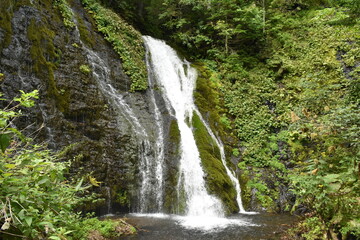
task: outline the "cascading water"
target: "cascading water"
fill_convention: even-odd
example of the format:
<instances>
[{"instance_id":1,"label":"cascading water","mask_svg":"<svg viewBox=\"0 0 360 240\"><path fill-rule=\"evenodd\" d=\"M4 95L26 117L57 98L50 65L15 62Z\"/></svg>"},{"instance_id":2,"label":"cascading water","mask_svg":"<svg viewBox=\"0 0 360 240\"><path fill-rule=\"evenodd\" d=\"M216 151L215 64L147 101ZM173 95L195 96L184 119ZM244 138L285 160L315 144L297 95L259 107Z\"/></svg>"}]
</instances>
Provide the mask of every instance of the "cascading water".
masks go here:
<instances>
[{"instance_id":1,"label":"cascading water","mask_svg":"<svg viewBox=\"0 0 360 240\"><path fill-rule=\"evenodd\" d=\"M168 102L170 106L174 109L180 133L181 141L180 145L181 151L181 155L179 171L179 182L178 186L183 188L186 201L186 215L191 216L202 216L221 217L225 214L220 200L208 194L205 186L204 173L201 164L200 156L191 127L192 112L196 109L193 98L193 92L195 85L197 75L195 70L190 66L189 62L181 61L174 50L162 41L146 36L144 39L147 47L151 54L152 70L159 85L162 89L164 99Z\"/></svg>"},{"instance_id":2,"label":"cascading water","mask_svg":"<svg viewBox=\"0 0 360 240\"><path fill-rule=\"evenodd\" d=\"M224 211L221 201L215 197L208 194L205 185L204 174L201 164L200 154L196 145L192 130L191 121L193 112L197 110L193 98L193 92L197 76L195 71L187 61L181 61L174 50L163 42L149 37L144 37L148 52L146 58L149 75L149 83L150 87L148 93L150 104L154 113L155 127L155 133L148 133L125 100L125 95L117 91L111 84L109 70L103 60L98 54L84 46L89 61L92 68L93 75L97 80L100 89L107 98L110 104L125 118L135 134L138 142L140 161L141 187L139 194L139 205L138 209L139 213L161 212L163 207L164 191L164 136L162 115L155 99L154 85L158 84L162 89L163 96L168 113L176 118L181 138L180 144L181 152L179 171L178 188L179 198L186 198L186 216L224 217ZM217 144L221 152L222 161L227 173L234 184L238 193L237 199L240 207L240 212L244 212L241 202L239 185L233 173L227 168L222 144L216 137L198 112L197 112L210 134ZM149 57L151 52L151 60Z\"/></svg>"},{"instance_id":3,"label":"cascading water","mask_svg":"<svg viewBox=\"0 0 360 240\"><path fill-rule=\"evenodd\" d=\"M150 99L153 106L154 112L155 122L157 130L157 134L155 144L155 154L157 157L154 162L154 167L155 171L153 172L155 176L156 198L156 208L157 212L161 212L163 205L164 192L163 187L164 184L163 179L164 152L164 140L163 121L161 113L158 106L155 98L154 87L152 67L150 63L149 54L148 49L146 52L146 60L148 75L149 89Z\"/></svg>"},{"instance_id":4,"label":"cascading water","mask_svg":"<svg viewBox=\"0 0 360 240\"><path fill-rule=\"evenodd\" d=\"M99 86L101 90L108 99L108 100L128 122L135 133L138 141L140 160L140 171L142 179L140 194L140 202L138 212L157 212L161 211L162 205L162 162L164 158L163 149L162 151L163 141L162 130L158 130L158 137L157 137L155 154L152 152L154 147L151 142L148 134L131 108L124 100L124 96L117 91L109 82L109 71L101 58L96 53L89 49L86 49L88 58L93 70L93 74L98 81ZM154 100L153 100L156 122L159 123L161 116Z\"/></svg>"},{"instance_id":5,"label":"cascading water","mask_svg":"<svg viewBox=\"0 0 360 240\"><path fill-rule=\"evenodd\" d=\"M160 212L162 208L163 196L162 162L164 158L163 141L163 131L161 127L161 115L155 102L153 90L150 93L150 98L152 102L155 114L155 118L157 125L156 133L157 132L156 142L154 147L146 130L142 125L130 106L125 101L125 95L117 91L111 84L110 71L102 58L95 52L87 47L84 43L82 49L87 53L87 57L91 66L93 75L97 81L99 88L112 106L117 109L117 113L126 119L127 123L119 121L118 124L126 124L134 131L137 141L140 161L141 187L139 195L139 202L137 211L142 212ZM111 213L111 194L108 187L106 188L108 197L108 213ZM76 26L75 33L79 41L81 41L78 28Z\"/></svg>"}]
</instances>

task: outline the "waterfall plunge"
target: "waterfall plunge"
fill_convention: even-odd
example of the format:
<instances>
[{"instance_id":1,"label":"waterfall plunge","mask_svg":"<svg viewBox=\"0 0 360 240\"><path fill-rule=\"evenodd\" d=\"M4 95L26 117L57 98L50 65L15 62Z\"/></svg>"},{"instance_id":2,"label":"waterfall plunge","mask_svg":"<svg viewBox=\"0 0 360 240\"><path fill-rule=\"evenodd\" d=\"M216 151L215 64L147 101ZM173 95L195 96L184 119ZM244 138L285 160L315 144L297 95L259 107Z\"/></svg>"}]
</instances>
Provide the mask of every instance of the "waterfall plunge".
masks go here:
<instances>
[{"instance_id":1,"label":"waterfall plunge","mask_svg":"<svg viewBox=\"0 0 360 240\"><path fill-rule=\"evenodd\" d=\"M183 187L186 196L187 216L202 216L221 217L225 214L220 200L208 194L205 187L204 174L201 164L200 156L191 127L192 112L196 111L199 116L201 116L197 110L193 98L193 93L195 86L197 76L196 72L187 61L181 61L174 50L162 41L146 36L144 38L148 50L151 54L151 64L148 58L148 66L152 65L152 72L163 92L164 98L167 102L167 106L171 106L174 111L177 120L181 138L181 145L180 174L178 188ZM222 161L226 169L226 171L236 188L237 194L237 200L240 208L240 212L244 212L240 196L240 189L238 181L232 172L227 168L222 144L216 138L202 118L201 118L209 133L215 141L220 149L222 154Z\"/></svg>"}]
</instances>

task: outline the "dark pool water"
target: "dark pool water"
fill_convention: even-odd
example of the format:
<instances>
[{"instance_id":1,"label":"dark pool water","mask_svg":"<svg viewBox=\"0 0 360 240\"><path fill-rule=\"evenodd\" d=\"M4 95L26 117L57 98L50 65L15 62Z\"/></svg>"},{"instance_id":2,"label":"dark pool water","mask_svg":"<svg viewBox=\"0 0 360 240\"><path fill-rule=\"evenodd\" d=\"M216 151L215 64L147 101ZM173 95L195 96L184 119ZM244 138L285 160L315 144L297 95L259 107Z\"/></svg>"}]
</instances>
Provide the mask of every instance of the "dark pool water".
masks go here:
<instances>
[{"instance_id":1,"label":"dark pool water","mask_svg":"<svg viewBox=\"0 0 360 240\"><path fill-rule=\"evenodd\" d=\"M128 222L136 226L139 230L137 235L117 238L120 239L142 240L207 240L211 239L222 240L249 240L272 239L280 239L281 233L296 221L296 217L288 215L268 214L257 214L253 215L243 214L239 214L233 215L225 219L199 218L185 218L177 216L163 215L136 215L130 214L125 216Z\"/></svg>"}]
</instances>

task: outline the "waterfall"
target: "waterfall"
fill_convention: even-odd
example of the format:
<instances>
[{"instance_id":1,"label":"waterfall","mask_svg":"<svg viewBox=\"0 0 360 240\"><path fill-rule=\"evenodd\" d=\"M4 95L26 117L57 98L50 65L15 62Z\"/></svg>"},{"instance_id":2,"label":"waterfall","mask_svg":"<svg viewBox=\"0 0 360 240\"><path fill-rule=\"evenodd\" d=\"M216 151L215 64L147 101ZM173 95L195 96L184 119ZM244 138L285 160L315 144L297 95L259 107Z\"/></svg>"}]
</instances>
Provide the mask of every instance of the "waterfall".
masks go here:
<instances>
[{"instance_id":1,"label":"waterfall","mask_svg":"<svg viewBox=\"0 0 360 240\"><path fill-rule=\"evenodd\" d=\"M221 159L226 171L234 185L237 192L237 199L241 212L245 212L241 203L240 186L233 172L227 167L222 143L216 137L195 106L193 96L197 75L196 70L190 66L189 62L181 60L173 49L161 41L146 36L144 38L147 49L146 60L149 76L148 80L150 88L147 93L150 107L153 112L155 133L151 133L143 126L138 117L126 101L127 93L121 93L112 86L109 69L103 59L95 51L83 46L92 69L92 73L98 84L99 88L112 106L116 109L121 119L126 119L126 123L120 121L119 124L126 125L132 129L136 137L139 151L141 186L139 190L139 202L137 211L141 213L157 213L162 212L164 201L164 160L165 156L164 141L163 118L155 98L155 84L160 87L167 112L176 119L180 133L180 161L178 183L178 199L185 199L186 207L185 212L187 216L224 217L224 211L221 201L207 192L204 178L205 174L201 166L200 154L196 144L191 125L193 112L197 113L209 133L220 149ZM108 210L112 209L108 201Z\"/></svg>"},{"instance_id":2,"label":"waterfall","mask_svg":"<svg viewBox=\"0 0 360 240\"><path fill-rule=\"evenodd\" d=\"M155 154L157 157L154 162L154 168L153 166L154 172L153 172L155 179L155 184L156 200L157 212L161 212L163 204L164 193L163 184L164 186L163 177L164 153L164 140L163 121L161 113L158 106L155 98L154 87L155 83L153 82L152 71L152 67L150 63L149 54L148 49L146 52L146 61L148 74L149 92L150 96L150 100L153 106L154 112L155 121L156 129L158 130L157 135L155 141ZM142 188L145 186L143 184Z\"/></svg>"},{"instance_id":3,"label":"waterfall","mask_svg":"<svg viewBox=\"0 0 360 240\"><path fill-rule=\"evenodd\" d=\"M197 110L194 103L193 94L197 76L195 69L191 67L189 62L181 60L173 49L167 45L162 41L146 36L144 38L148 50L151 54L152 67L153 74L161 88L164 98L172 108L174 110L180 133L180 146L181 154L179 172L178 188L184 190L187 208L186 215L191 216L205 216L220 217L224 215L224 211L220 200L213 196L209 195L205 187L204 172L201 166L201 161L199 151L196 145L195 139L192 130L191 121L193 112Z\"/></svg>"},{"instance_id":4,"label":"waterfall","mask_svg":"<svg viewBox=\"0 0 360 240\"><path fill-rule=\"evenodd\" d=\"M140 162L141 185L140 194L139 192L140 203L138 209L139 212L159 212L162 210L163 194L163 188L162 169L164 157L163 144L163 133L160 112L155 102L153 90L150 93L150 98L153 104L157 129L157 134L155 146L153 144L150 140L149 135L146 130L142 125L134 112L124 99L124 95L120 93L109 83L108 69L97 54L91 50L87 49L88 53L88 57L93 69L93 74L97 80L100 88L109 101L128 122L136 135L138 142Z\"/></svg>"},{"instance_id":5,"label":"waterfall","mask_svg":"<svg viewBox=\"0 0 360 240\"><path fill-rule=\"evenodd\" d=\"M152 101L154 105L155 117L157 124L157 130L158 134L155 147L154 147L150 137L145 128L141 123L132 109L125 100L126 93L121 93L112 86L110 79L110 72L104 60L96 53L92 50L84 46L83 49L86 51L88 59L92 69L92 73L98 84L99 88L112 106L116 109L118 114L122 116L122 119L126 119L127 123L122 122L119 118L118 124L126 125L132 129L137 140L140 163L141 187L139 194L139 202L137 211L142 212L160 212L162 208L162 204L163 192L162 187L163 183L162 176L162 162L164 158L163 145L163 135L160 120L161 122L161 116L154 100ZM154 99L153 95L150 99Z\"/></svg>"},{"instance_id":6,"label":"waterfall","mask_svg":"<svg viewBox=\"0 0 360 240\"><path fill-rule=\"evenodd\" d=\"M153 89L150 89L150 100L153 108L156 125L155 133L155 144L151 141L152 137L147 131L140 121L138 117L126 101L124 97L132 97L127 93L122 93L115 89L112 84L110 74L110 70L107 64L102 57L83 43L82 48L86 53L90 65L92 70L92 74L96 80L99 88L109 103L116 111L119 116L118 123L120 129L132 128L137 141L140 164L139 170L141 178L141 187L139 191L139 202L136 207L138 212L144 213L153 212L162 212L164 194L163 185L164 135L162 125L162 116L156 103ZM106 187L108 214L111 213L111 198L110 188ZM75 35L79 42L81 42L79 29L75 25ZM149 77L149 83L152 87L151 79ZM148 66L148 71L152 70ZM124 123L123 119L127 120ZM74 20L76 24L78 22Z\"/></svg>"}]
</instances>

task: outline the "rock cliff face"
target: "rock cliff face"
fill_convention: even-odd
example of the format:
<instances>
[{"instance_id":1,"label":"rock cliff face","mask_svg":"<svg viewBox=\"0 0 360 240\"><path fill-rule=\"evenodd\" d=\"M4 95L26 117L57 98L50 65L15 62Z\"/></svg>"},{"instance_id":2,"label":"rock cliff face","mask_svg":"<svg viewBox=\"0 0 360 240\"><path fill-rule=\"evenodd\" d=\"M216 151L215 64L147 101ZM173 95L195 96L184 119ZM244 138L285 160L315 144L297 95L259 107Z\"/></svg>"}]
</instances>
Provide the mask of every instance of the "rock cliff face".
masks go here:
<instances>
[{"instance_id":1,"label":"rock cliff face","mask_svg":"<svg viewBox=\"0 0 360 240\"><path fill-rule=\"evenodd\" d=\"M9 99L19 94L19 90L30 91L38 88L40 96L37 106L27 111L26 116L18 120L18 127L22 129L27 127L26 133L34 138L37 143L47 144L51 149L62 152L62 157L72 160L71 172L74 176L87 174L103 184L98 187L94 187L94 191L101 193L108 200L96 206L99 214L103 214L117 206L132 208L136 205L139 186L138 140L126 114L118 112L109 101L105 90L101 90L98 76L107 74L106 84L111 84L133 111L150 134L154 134L152 108L149 104L147 92L129 93L130 79L124 74L119 57L112 48L96 30L92 19L83 8L79 0L72 1L71 6L74 16L75 28L65 28L59 9L54 8L52 1L25 1L7 0L1 2L0 37L0 73L4 73L4 79L1 83L0 91ZM169 132L171 118L165 121L164 128L169 128L164 132ZM160 106L163 115L167 116L165 106ZM176 152L176 146L172 146L168 152ZM91 54L96 57L98 62L94 63Z\"/></svg>"},{"instance_id":2,"label":"rock cliff face","mask_svg":"<svg viewBox=\"0 0 360 240\"><path fill-rule=\"evenodd\" d=\"M4 77L0 84L0 90L8 100L19 95L19 89L28 92L38 88L40 97L33 109L24 109L24 116L16 122L17 127L34 139L36 143L45 145L51 149L60 152L60 156L65 160L71 160L70 177L75 178L85 177L102 183L89 190L100 194L105 200L88 206L86 210L96 210L99 215L121 211L138 211L141 199L141 184L144 174L141 158L154 158L156 154L155 148L158 129L155 114L154 97L161 115L164 137L164 163L163 172L164 188L163 211L174 213L178 211L178 206L183 205L177 197L177 182L180 156L179 151L180 137L177 122L168 111L160 90L156 85L152 86L153 91L145 91L131 92L131 80L125 73L119 56L113 48L97 30L94 18L84 8L79 0L68 1L74 27L64 25L64 12L54 4L62 1L42 0L3 0L0 7L0 72ZM212 171L210 167L221 162L218 155L211 158L207 157L205 169L212 180L208 190L219 197L226 205L227 213L237 211L234 190L229 180L224 183L226 177L216 178L219 172ZM216 122L218 117L208 115L209 109L200 108L202 113ZM201 84L197 88L198 96L206 97L208 92L201 92ZM155 182L156 174L148 179L149 184ZM154 197L145 195L150 201ZM204 146L211 143L204 141ZM155 204L150 202L149 208ZM211 186L221 186L218 189Z\"/></svg>"}]
</instances>

